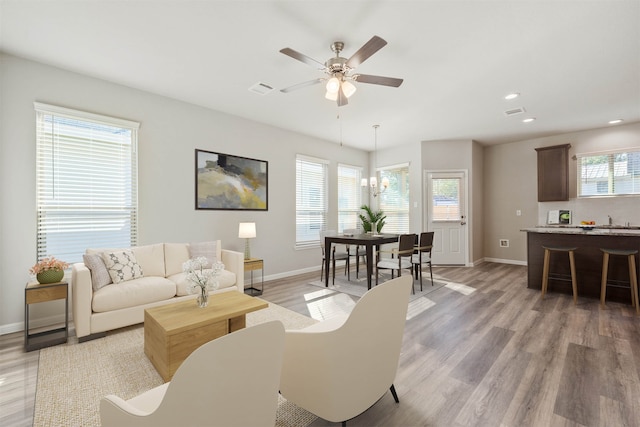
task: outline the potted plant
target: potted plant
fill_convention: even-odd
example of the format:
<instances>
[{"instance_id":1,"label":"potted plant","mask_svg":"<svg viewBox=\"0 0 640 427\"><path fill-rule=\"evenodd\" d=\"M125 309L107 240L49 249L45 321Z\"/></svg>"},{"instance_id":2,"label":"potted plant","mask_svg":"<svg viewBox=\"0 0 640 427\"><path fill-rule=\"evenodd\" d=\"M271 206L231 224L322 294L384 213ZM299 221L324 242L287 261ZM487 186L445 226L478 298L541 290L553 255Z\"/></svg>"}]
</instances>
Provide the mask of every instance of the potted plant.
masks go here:
<instances>
[{"instance_id":1,"label":"potted plant","mask_svg":"<svg viewBox=\"0 0 640 427\"><path fill-rule=\"evenodd\" d=\"M369 232L380 233L385 224L386 216L383 211L379 210L375 212L367 205L362 205L361 209L365 211L366 215L360 214L359 215L362 225L364 232Z\"/></svg>"},{"instance_id":2,"label":"potted plant","mask_svg":"<svg viewBox=\"0 0 640 427\"><path fill-rule=\"evenodd\" d=\"M61 281L64 276L64 270L69 267L68 263L59 260L54 257L45 257L34 265L30 270L30 273L36 275L37 281L41 284L56 283Z\"/></svg>"}]
</instances>

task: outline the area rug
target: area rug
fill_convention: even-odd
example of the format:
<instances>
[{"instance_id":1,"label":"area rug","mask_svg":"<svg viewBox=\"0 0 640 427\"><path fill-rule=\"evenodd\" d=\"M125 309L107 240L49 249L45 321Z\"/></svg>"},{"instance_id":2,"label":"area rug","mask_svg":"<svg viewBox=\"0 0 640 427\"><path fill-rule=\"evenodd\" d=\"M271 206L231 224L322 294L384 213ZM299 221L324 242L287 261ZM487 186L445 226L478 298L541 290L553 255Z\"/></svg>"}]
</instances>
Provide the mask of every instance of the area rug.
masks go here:
<instances>
[{"instance_id":1,"label":"area rug","mask_svg":"<svg viewBox=\"0 0 640 427\"><path fill-rule=\"evenodd\" d=\"M162 384L162 379L144 353L143 345L144 329L142 324L110 332L106 337L78 344L75 336L66 344L40 350L34 419L34 427L55 426L100 426L99 403L102 397L109 394L114 394L126 400ZM274 304L270 303L268 308L247 315L247 327L275 319L282 321L286 329L298 329L314 324L315 320ZM307 426L317 419L314 415L279 397L276 426L281 427Z\"/></svg>"},{"instance_id":2,"label":"area rug","mask_svg":"<svg viewBox=\"0 0 640 427\"><path fill-rule=\"evenodd\" d=\"M351 280L347 280L346 276L341 277L336 273L335 284L331 284L332 280L330 277L328 289L325 285L324 281L317 280L309 283L311 285L334 291L348 294L353 296L360 297L368 290L367 288L366 271L365 274L361 274L359 278L355 278L355 273L351 273ZM429 274L425 273L423 276L423 288L421 292L419 281L414 281L414 286L415 294L411 294L410 301L418 299L447 285L450 281L440 276L434 274L434 282L432 286ZM385 273L379 275L379 284L391 279L391 275ZM372 286L375 286L375 275L372 279Z\"/></svg>"}]
</instances>

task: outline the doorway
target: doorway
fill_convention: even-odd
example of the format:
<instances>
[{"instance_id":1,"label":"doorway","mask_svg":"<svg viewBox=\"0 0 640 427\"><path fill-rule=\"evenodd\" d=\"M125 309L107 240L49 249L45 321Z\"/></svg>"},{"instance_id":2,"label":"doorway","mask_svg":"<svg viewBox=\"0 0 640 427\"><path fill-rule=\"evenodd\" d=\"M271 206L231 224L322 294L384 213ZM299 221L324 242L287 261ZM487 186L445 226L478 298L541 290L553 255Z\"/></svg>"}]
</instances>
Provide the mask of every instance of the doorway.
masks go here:
<instances>
[{"instance_id":1,"label":"doorway","mask_svg":"<svg viewBox=\"0 0 640 427\"><path fill-rule=\"evenodd\" d=\"M426 193L425 216L425 228L429 231L435 231L432 253L433 264L446 265L466 265L468 233L466 208L467 202L466 190L467 186L466 171L426 171L425 182Z\"/></svg>"}]
</instances>

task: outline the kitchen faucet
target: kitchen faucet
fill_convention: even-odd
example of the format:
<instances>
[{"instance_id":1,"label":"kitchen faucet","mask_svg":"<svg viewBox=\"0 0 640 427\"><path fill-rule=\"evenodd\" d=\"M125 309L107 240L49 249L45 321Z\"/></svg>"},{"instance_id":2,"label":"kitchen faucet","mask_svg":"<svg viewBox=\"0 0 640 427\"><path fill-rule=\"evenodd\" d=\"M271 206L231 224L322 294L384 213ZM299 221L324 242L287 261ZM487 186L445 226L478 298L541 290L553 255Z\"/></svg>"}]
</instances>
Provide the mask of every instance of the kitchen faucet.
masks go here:
<instances>
[{"instance_id":1,"label":"kitchen faucet","mask_svg":"<svg viewBox=\"0 0 640 427\"><path fill-rule=\"evenodd\" d=\"M610 226L613 225L612 222L612 217L610 215L606 215L608 216L608 223Z\"/></svg>"}]
</instances>

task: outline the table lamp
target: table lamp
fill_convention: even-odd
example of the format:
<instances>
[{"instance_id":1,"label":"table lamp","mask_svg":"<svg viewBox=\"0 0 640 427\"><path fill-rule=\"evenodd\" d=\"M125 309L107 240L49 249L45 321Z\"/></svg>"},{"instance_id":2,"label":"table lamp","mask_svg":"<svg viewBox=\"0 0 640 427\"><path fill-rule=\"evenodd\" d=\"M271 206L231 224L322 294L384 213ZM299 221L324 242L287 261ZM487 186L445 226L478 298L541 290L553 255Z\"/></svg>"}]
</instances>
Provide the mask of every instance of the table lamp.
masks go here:
<instances>
[{"instance_id":1,"label":"table lamp","mask_svg":"<svg viewBox=\"0 0 640 427\"><path fill-rule=\"evenodd\" d=\"M245 244L245 249L244 256L245 260L250 258L250 251L249 238L256 238L256 227L254 222L240 222L239 225L239 232L238 237L246 239Z\"/></svg>"}]
</instances>

